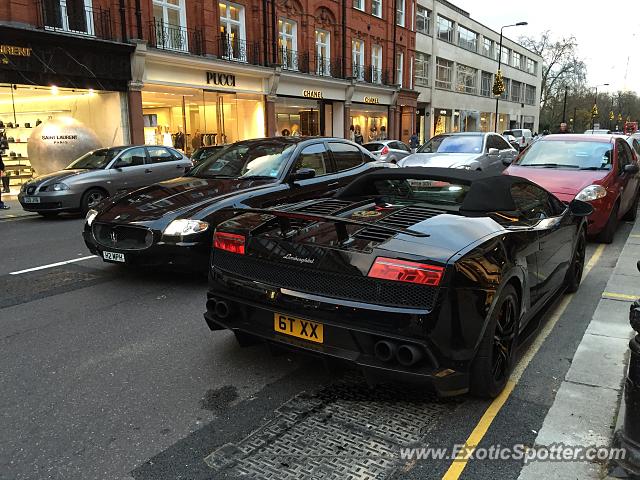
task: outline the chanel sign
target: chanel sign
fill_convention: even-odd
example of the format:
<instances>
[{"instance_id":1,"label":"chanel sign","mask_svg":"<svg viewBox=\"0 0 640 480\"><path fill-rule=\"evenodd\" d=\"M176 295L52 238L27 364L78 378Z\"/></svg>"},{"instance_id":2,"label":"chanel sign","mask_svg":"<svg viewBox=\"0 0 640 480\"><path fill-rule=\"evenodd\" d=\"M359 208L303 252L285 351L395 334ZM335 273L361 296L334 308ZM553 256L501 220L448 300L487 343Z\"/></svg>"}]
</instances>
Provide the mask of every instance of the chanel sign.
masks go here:
<instances>
[{"instance_id":1,"label":"chanel sign","mask_svg":"<svg viewBox=\"0 0 640 480\"><path fill-rule=\"evenodd\" d=\"M323 97L322 91L312 90L303 90L303 97L307 98L322 99Z\"/></svg>"},{"instance_id":2,"label":"chanel sign","mask_svg":"<svg viewBox=\"0 0 640 480\"><path fill-rule=\"evenodd\" d=\"M365 96L364 98L364 102L366 103L373 104L379 104L380 102L378 97Z\"/></svg>"},{"instance_id":3,"label":"chanel sign","mask_svg":"<svg viewBox=\"0 0 640 480\"><path fill-rule=\"evenodd\" d=\"M236 79L235 75L231 74L227 74L215 72L207 71L206 74L206 80L207 84L211 84L219 86L223 86L236 87Z\"/></svg>"}]
</instances>

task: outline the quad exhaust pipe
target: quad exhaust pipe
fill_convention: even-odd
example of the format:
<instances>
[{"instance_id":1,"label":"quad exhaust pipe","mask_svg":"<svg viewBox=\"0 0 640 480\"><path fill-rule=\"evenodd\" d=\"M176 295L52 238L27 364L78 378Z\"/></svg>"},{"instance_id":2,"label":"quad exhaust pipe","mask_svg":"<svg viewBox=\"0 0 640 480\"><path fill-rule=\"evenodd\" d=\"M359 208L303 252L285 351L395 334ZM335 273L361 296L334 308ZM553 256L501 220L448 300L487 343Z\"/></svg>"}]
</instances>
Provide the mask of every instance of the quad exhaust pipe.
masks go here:
<instances>
[{"instance_id":1,"label":"quad exhaust pipe","mask_svg":"<svg viewBox=\"0 0 640 480\"><path fill-rule=\"evenodd\" d=\"M374 354L378 360L385 362L389 362L395 359L403 366L410 367L421 361L424 356L423 349L415 345L407 344L403 344L399 345L395 342L388 340L380 340L374 344Z\"/></svg>"}]
</instances>

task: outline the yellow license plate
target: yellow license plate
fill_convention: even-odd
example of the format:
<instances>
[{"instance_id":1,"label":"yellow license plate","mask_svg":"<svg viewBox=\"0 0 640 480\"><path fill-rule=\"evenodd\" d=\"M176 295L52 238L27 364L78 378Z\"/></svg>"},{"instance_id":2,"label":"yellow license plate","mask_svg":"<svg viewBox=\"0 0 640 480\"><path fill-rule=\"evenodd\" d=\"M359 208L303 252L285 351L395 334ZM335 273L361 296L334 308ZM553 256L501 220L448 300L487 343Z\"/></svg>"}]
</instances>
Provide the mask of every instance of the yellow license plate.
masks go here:
<instances>
[{"instance_id":1,"label":"yellow license plate","mask_svg":"<svg viewBox=\"0 0 640 480\"><path fill-rule=\"evenodd\" d=\"M323 343L323 325L319 323L304 320L278 313L274 313L274 331L318 343Z\"/></svg>"}]
</instances>

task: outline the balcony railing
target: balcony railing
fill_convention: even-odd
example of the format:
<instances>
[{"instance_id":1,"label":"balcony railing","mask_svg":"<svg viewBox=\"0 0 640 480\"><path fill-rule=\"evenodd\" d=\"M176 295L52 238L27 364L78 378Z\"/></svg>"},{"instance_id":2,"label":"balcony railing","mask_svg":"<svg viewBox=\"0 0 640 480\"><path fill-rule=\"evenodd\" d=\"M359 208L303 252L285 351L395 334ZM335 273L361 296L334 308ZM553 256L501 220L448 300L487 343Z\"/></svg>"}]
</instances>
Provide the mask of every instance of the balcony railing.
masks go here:
<instances>
[{"instance_id":1,"label":"balcony railing","mask_svg":"<svg viewBox=\"0 0 640 480\"><path fill-rule=\"evenodd\" d=\"M100 8L86 7L83 3L79 6L77 2L69 2L62 0L37 0L36 5L38 16L38 27L47 30L62 32L111 40L115 39L109 10Z\"/></svg>"},{"instance_id":2,"label":"balcony railing","mask_svg":"<svg viewBox=\"0 0 640 480\"><path fill-rule=\"evenodd\" d=\"M150 24L150 44L155 47L161 49L194 54L198 55L202 54L202 36L200 30L190 29L180 26L167 23L159 19L154 19Z\"/></svg>"},{"instance_id":3,"label":"balcony railing","mask_svg":"<svg viewBox=\"0 0 640 480\"><path fill-rule=\"evenodd\" d=\"M249 42L245 40L229 36L230 35L221 35L219 38L219 55L221 59L232 61L257 65L262 64L260 42Z\"/></svg>"}]
</instances>

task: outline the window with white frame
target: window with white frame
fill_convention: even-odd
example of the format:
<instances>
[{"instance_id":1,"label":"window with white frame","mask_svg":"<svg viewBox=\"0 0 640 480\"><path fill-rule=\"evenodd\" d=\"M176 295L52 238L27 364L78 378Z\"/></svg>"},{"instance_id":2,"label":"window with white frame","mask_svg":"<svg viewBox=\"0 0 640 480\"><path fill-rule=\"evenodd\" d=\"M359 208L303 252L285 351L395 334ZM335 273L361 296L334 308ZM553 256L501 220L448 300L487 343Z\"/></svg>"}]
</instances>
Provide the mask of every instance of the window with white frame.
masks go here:
<instances>
[{"instance_id":1,"label":"window with white frame","mask_svg":"<svg viewBox=\"0 0 640 480\"><path fill-rule=\"evenodd\" d=\"M501 62L502 64L509 65L510 54L510 50L506 47L503 46L501 50Z\"/></svg>"},{"instance_id":2,"label":"window with white frame","mask_svg":"<svg viewBox=\"0 0 640 480\"><path fill-rule=\"evenodd\" d=\"M450 90L452 87L452 78L453 62L442 58L436 57L436 74L435 85L437 88L448 89Z\"/></svg>"},{"instance_id":3,"label":"window with white frame","mask_svg":"<svg viewBox=\"0 0 640 480\"><path fill-rule=\"evenodd\" d=\"M452 43L454 40L454 21L450 20L445 17L438 15L437 24L437 34L439 39Z\"/></svg>"},{"instance_id":4,"label":"window with white frame","mask_svg":"<svg viewBox=\"0 0 640 480\"><path fill-rule=\"evenodd\" d=\"M481 89L480 93L482 96L489 97L492 95L493 77L492 73L483 71L481 74Z\"/></svg>"},{"instance_id":5,"label":"window with white frame","mask_svg":"<svg viewBox=\"0 0 640 480\"><path fill-rule=\"evenodd\" d=\"M529 85L525 85L525 103L529 105L533 105L535 104L536 94L536 87L534 86Z\"/></svg>"},{"instance_id":6,"label":"window with white frame","mask_svg":"<svg viewBox=\"0 0 640 480\"><path fill-rule=\"evenodd\" d=\"M378 45L373 45L371 53L371 79L372 83L382 83L382 46Z\"/></svg>"},{"instance_id":7,"label":"window with white frame","mask_svg":"<svg viewBox=\"0 0 640 480\"><path fill-rule=\"evenodd\" d=\"M315 29L316 55L316 74L328 76L331 75L330 68L330 34L328 31L320 29Z\"/></svg>"},{"instance_id":8,"label":"window with white frame","mask_svg":"<svg viewBox=\"0 0 640 480\"><path fill-rule=\"evenodd\" d=\"M364 80L364 75L365 71L364 66L364 41L360 39L352 39L352 76L359 80Z\"/></svg>"},{"instance_id":9,"label":"window with white frame","mask_svg":"<svg viewBox=\"0 0 640 480\"><path fill-rule=\"evenodd\" d=\"M86 35L95 35L95 27L91 0L43 0L41 6L44 23L46 29L59 30L72 33Z\"/></svg>"},{"instance_id":10,"label":"window with white frame","mask_svg":"<svg viewBox=\"0 0 640 480\"><path fill-rule=\"evenodd\" d=\"M494 41L488 38L483 38L482 49L482 50L481 54L489 58L493 58L494 46Z\"/></svg>"},{"instance_id":11,"label":"window with white frame","mask_svg":"<svg viewBox=\"0 0 640 480\"><path fill-rule=\"evenodd\" d=\"M522 83L514 80L511 84L511 101L519 103L523 101L522 96Z\"/></svg>"},{"instance_id":12,"label":"window with white frame","mask_svg":"<svg viewBox=\"0 0 640 480\"><path fill-rule=\"evenodd\" d=\"M531 74L535 75L536 73L536 63L534 60L527 57L526 60L526 71Z\"/></svg>"},{"instance_id":13,"label":"window with white frame","mask_svg":"<svg viewBox=\"0 0 640 480\"><path fill-rule=\"evenodd\" d=\"M220 30L223 48L223 57L230 60L247 61L246 54L247 51L245 43L246 36L245 31L245 27L244 6L224 0L219 2L220 22Z\"/></svg>"},{"instance_id":14,"label":"window with white frame","mask_svg":"<svg viewBox=\"0 0 640 480\"><path fill-rule=\"evenodd\" d=\"M297 24L295 21L288 19L281 19L278 21L279 35L278 41L279 49L279 59L283 69L288 70L298 70L297 45Z\"/></svg>"},{"instance_id":15,"label":"window with white frame","mask_svg":"<svg viewBox=\"0 0 640 480\"><path fill-rule=\"evenodd\" d=\"M372 0L371 7L371 14L377 17L382 18L382 0Z\"/></svg>"},{"instance_id":16,"label":"window with white frame","mask_svg":"<svg viewBox=\"0 0 640 480\"><path fill-rule=\"evenodd\" d=\"M353 0L353 8L364 11L364 0Z\"/></svg>"},{"instance_id":17,"label":"window with white frame","mask_svg":"<svg viewBox=\"0 0 640 480\"><path fill-rule=\"evenodd\" d=\"M511 57L512 62L511 65L516 68L521 69L522 67L522 57L520 53L513 51L512 54L512 59Z\"/></svg>"},{"instance_id":18,"label":"window with white frame","mask_svg":"<svg viewBox=\"0 0 640 480\"><path fill-rule=\"evenodd\" d=\"M186 16L184 8L184 0L153 0L153 6L155 45L160 48L183 51L188 51L188 41L186 27Z\"/></svg>"},{"instance_id":19,"label":"window with white frame","mask_svg":"<svg viewBox=\"0 0 640 480\"><path fill-rule=\"evenodd\" d=\"M431 11L417 4L416 17L416 31L422 33L426 35L430 35L431 31Z\"/></svg>"},{"instance_id":20,"label":"window with white frame","mask_svg":"<svg viewBox=\"0 0 640 480\"><path fill-rule=\"evenodd\" d=\"M401 88L403 85L403 66L404 56L402 52L398 52L397 54L396 52L396 61L395 84L399 85Z\"/></svg>"},{"instance_id":21,"label":"window with white frame","mask_svg":"<svg viewBox=\"0 0 640 480\"><path fill-rule=\"evenodd\" d=\"M396 0L396 12L395 16L396 24L399 26L404 27L405 25L405 0Z\"/></svg>"},{"instance_id":22,"label":"window with white frame","mask_svg":"<svg viewBox=\"0 0 640 480\"><path fill-rule=\"evenodd\" d=\"M457 64L456 74L457 82L457 90L462 93L477 94L477 83L478 73L477 69L461 64Z\"/></svg>"},{"instance_id":23,"label":"window with white frame","mask_svg":"<svg viewBox=\"0 0 640 480\"><path fill-rule=\"evenodd\" d=\"M477 53L478 38L478 34L475 32L461 25L458 25L458 45L463 48Z\"/></svg>"},{"instance_id":24,"label":"window with white frame","mask_svg":"<svg viewBox=\"0 0 640 480\"><path fill-rule=\"evenodd\" d=\"M420 52L416 52L415 63L415 82L416 86L420 86L429 87L430 56L426 54Z\"/></svg>"}]
</instances>

